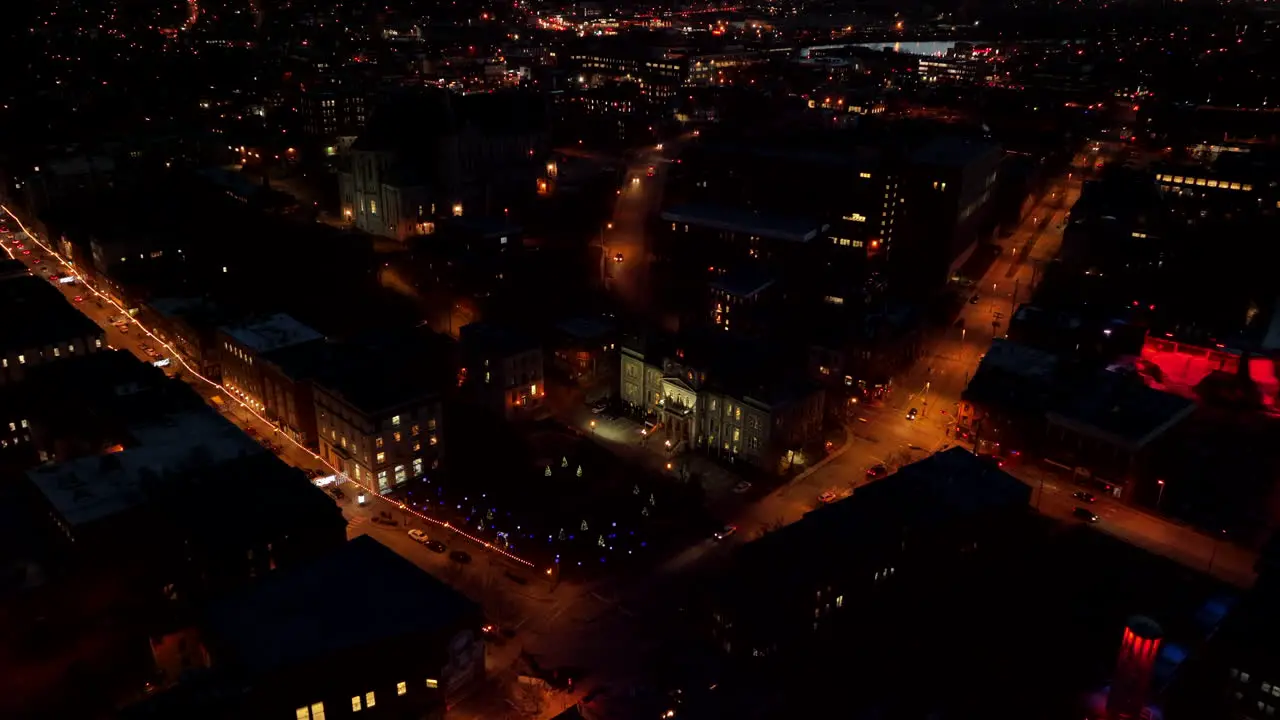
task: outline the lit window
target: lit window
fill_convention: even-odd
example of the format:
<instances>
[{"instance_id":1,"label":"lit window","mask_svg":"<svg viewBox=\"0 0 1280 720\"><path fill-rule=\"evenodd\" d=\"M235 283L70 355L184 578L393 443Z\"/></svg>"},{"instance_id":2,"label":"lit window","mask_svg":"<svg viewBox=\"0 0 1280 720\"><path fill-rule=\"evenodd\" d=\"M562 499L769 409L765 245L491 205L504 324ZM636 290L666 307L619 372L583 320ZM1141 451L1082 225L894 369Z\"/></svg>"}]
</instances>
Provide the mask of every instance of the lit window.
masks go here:
<instances>
[{"instance_id":1,"label":"lit window","mask_svg":"<svg viewBox=\"0 0 1280 720\"><path fill-rule=\"evenodd\" d=\"M414 442L412 445L412 451L416 453L420 451L421 449L421 443L419 442Z\"/></svg>"},{"instance_id":2,"label":"lit window","mask_svg":"<svg viewBox=\"0 0 1280 720\"><path fill-rule=\"evenodd\" d=\"M843 605L843 595L838 595L835 600L835 604L837 608L841 608Z\"/></svg>"},{"instance_id":3,"label":"lit window","mask_svg":"<svg viewBox=\"0 0 1280 720\"><path fill-rule=\"evenodd\" d=\"M407 686L405 682L397 682L397 695L405 695L407 692Z\"/></svg>"},{"instance_id":4,"label":"lit window","mask_svg":"<svg viewBox=\"0 0 1280 720\"><path fill-rule=\"evenodd\" d=\"M363 708L361 697L357 695L351 698L352 712L360 712Z\"/></svg>"},{"instance_id":5,"label":"lit window","mask_svg":"<svg viewBox=\"0 0 1280 720\"><path fill-rule=\"evenodd\" d=\"M413 472L415 476L419 476L423 474L423 462L420 458L413 460L412 465Z\"/></svg>"},{"instance_id":6,"label":"lit window","mask_svg":"<svg viewBox=\"0 0 1280 720\"><path fill-rule=\"evenodd\" d=\"M393 433L393 438L396 443L401 442L402 437L401 433L398 431Z\"/></svg>"},{"instance_id":7,"label":"lit window","mask_svg":"<svg viewBox=\"0 0 1280 720\"><path fill-rule=\"evenodd\" d=\"M25 428L29 428L29 423L27 419L22 419L20 425L21 423L21 427Z\"/></svg>"},{"instance_id":8,"label":"lit window","mask_svg":"<svg viewBox=\"0 0 1280 720\"><path fill-rule=\"evenodd\" d=\"M392 417L391 422L393 427L399 427L401 423L401 416L397 415Z\"/></svg>"},{"instance_id":9,"label":"lit window","mask_svg":"<svg viewBox=\"0 0 1280 720\"><path fill-rule=\"evenodd\" d=\"M820 366L819 368L819 372L824 375L828 375L830 373L830 369L828 367L824 366Z\"/></svg>"},{"instance_id":10,"label":"lit window","mask_svg":"<svg viewBox=\"0 0 1280 720\"><path fill-rule=\"evenodd\" d=\"M97 348L101 348L102 346L102 342L101 338L96 338L95 341L95 347ZM7 367L7 360L5 363Z\"/></svg>"},{"instance_id":11,"label":"lit window","mask_svg":"<svg viewBox=\"0 0 1280 720\"><path fill-rule=\"evenodd\" d=\"M373 708L376 704L375 692L371 691L366 693L365 698L365 705L369 708Z\"/></svg>"},{"instance_id":12,"label":"lit window","mask_svg":"<svg viewBox=\"0 0 1280 720\"><path fill-rule=\"evenodd\" d=\"M859 176L863 179L871 179L872 176L871 173L865 172L861 172Z\"/></svg>"},{"instance_id":13,"label":"lit window","mask_svg":"<svg viewBox=\"0 0 1280 720\"><path fill-rule=\"evenodd\" d=\"M377 211L377 205L376 200L369 200L369 211L371 215L376 215Z\"/></svg>"},{"instance_id":14,"label":"lit window","mask_svg":"<svg viewBox=\"0 0 1280 720\"><path fill-rule=\"evenodd\" d=\"M426 681L426 687L434 689L434 688L438 688L438 680L427 678Z\"/></svg>"},{"instance_id":15,"label":"lit window","mask_svg":"<svg viewBox=\"0 0 1280 720\"><path fill-rule=\"evenodd\" d=\"M402 484L407 480L405 465L397 465L395 468L395 480L397 484Z\"/></svg>"},{"instance_id":16,"label":"lit window","mask_svg":"<svg viewBox=\"0 0 1280 720\"><path fill-rule=\"evenodd\" d=\"M1253 189L1252 185L1248 184L1245 184L1241 186L1242 190L1247 192L1252 190Z\"/></svg>"},{"instance_id":17,"label":"lit window","mask_svg":"<svg viewBox=\"0 0 1280 720\"><path fill-rule=\"evenodd\" d=\"M736 421L741 421L742 415L742 410L741 406L736 406L734 409L734 416Z\"/></svg>"},{"instance_id":18,"label":"lit window","mask_svg":"<svg viewBox=\"0 0 1280 720\"><path fill-rule=\"evenodd\" d=\"M491 379L491 375L490 372L486 371L485 376L485 383L489 383Z\"/></svg>"},{"instance_id":19,"label":"lit window","mask_svg":"<svg viewBox=\"0 0 1280 720\"><path fill-rule=\"evenodd\" d=\"M433 434L429 436L429 445L434 446L438 444L438 440L436 435Z\"/></svg>"},{"instance_id":20,"label":"lit window","mask_svg":"<svg viewBox=\"0 0 1280 720\"><path fill-rule=\"evenodd\" d=\"M25 357L22 353L18 355L18 360L20 364L25 364Z\"/></svg>"},{"instance_id":21,"label":"lit window","mask_svg":"<svg viewBox=\"0 0 1280 720\"><path fill-rule=\"evenodd\" d=\"M375 440L375 447L380 448L384 446L384 441L382 437L376 437Z\"/></svg>"},{"instance_id":22,"label":"lit window","mask_svg":"<svg viewBox=\"0 0 1280 720\"><path fill-rule=\"evenodd\" d=\"M385 463L386 457L385 452L378 452L375 457L376 463L380 465L381 464Z\"/></svg>"},{"instance_id":23,"label":"lit window","mask_svg":"<svg viewBox=\"0 0 1280 720\"><path fill-rule=\"evenodd\" d=\"M419 425L415 424L411 426L411 435L416 436L420 433Z\"/></svg>"}]
</instances>

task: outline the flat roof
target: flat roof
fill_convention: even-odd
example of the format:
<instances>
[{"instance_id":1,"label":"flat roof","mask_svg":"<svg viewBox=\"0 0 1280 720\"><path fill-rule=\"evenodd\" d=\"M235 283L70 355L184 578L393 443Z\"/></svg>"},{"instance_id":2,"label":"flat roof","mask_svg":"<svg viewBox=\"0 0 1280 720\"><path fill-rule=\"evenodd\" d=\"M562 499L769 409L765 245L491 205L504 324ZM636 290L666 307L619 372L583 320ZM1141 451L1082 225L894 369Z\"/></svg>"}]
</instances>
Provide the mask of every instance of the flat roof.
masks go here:
<instances>
[{"instance_id":1,"label":"flat roof","mask_svg":"<svg viewBox=\"0 0 1280 720\"><path fill-rule=\"evenodd\" d=\"M202 407L197 409L160 415L128 427L138 444L117 453L79 458L62 463L29 471L27 477L65 521L72 526L95 522L145 503L149 498L145 485L164 477L166 473L191 462L212 465L238 457L266 452L264 448L212 409Z\"/></svg>"},{"instance_id":2,"label":"flat roof","mask_svg":"<svg viewBox=\"0 0 1280 720\"><path fill-rule=\"evenodd\" d=\"M63 295L46 280L30 275L22 275L0 279L0 303L6 311L0 314L0 354L24 351L48 345L65 344L69 339L104 335L102 329L68 302Z\"/></svg>"},{"instance_id":3,"label":"flat roof","mask_svg":"<svg viewBox=\"0 0 1280 720\"><path fill-rule=\"evenodd\" d=\"M1028 506L1032 488L997 467L994 463L956 446L899 469L887 478L858 488L851 497L817 508L798 521L740 547L735 558L730 579L741 591L743 586L786 584L789 579L778 574L799 575L813 571L813 566L829 564L844 556L878 552L878 540L898 542L904 526L921 526L978 515L992 509ZM814 553L812 548L825 548L822 553Z\"/></svg>"},{"instance_id":4,"label":"flat roof","mask_svg":"<svg viewBox=\"0 0 1280 720\"><path fill-rule=\"evenodd\" d=\"M364 343L354 342L331 347L331 363L320 370L314 381L318 388L338 398L367 415L373 415L438 394L446 381L453 378L452 339L418 328L402 333L388 333Z\"/></svg>"},{"instance_id":5,"label":"flat roof","mask_svg":"<svg viewBox=\"0 0 1280 720\"><path fill-rule=\"evenodd\" d=\"M259 354L314 340L323 339L323 335L286 314L279 313L266 318L237 326L225 326L220 329L240 344Z\"/></svg>"},{"instance_id":6,"label":"flat roof","mask_svg":"<svg viewBox=\"0 0 1280 720\"><path fill-rule=\"evenodd\" d=\"M795 242L810 242L828 227L819 221L797 217L752 212L730 207L711 205L680 205L663 212L661 216L666 221L687 224L705 228L747 234L765 238Z\"/></svg>"},{"instance_id":7,"label":"flat roof","mask_svg":"<svg viewBox=\"0 0 1280 720\"><path fill-rule=\"evenodd\" d=\"M369 536L358 536L337 550L310 563L273 572L254 585L210 605L207 623L211 649L217 662L227 660L252 674L266 674L289 666L331 658L338 653L397 638L451 631L481 614L477 604Z\"/></svg>"},{"instance_id":8,"label":"flat roof","mask_svg":"<svg viewBox=\"0 0 1280 720\"><path fill-rule=\"evenodd\" d=\"M746 298L756 296L774 284L774 279L768 272L752 270L732 271L710 283L711 288L739 297Z\"/></svg>"},{"instance_id":9,"label":"flat roof","mask_svg":"<svg viewBox=\"0 0 1280 720\"><path fill-rule=\"evenodd\" d=\"M963 167L986 155L993 154L1002 154L999 146L993 143L969 138L943 135L935 137L912 153L912 161L919 164L954 167Z\"/></svg>"},{"instance_id":10,"label":"flat roof","mask_svg":"<svg viewBox=\"0 0 1280 720\"><path fill-rule=\"evenodd\" d=\"M1104 370L1074 385L1069 392L1063 392L1047 416L1052 422L1114 442L1136 447L1140 447L1192 413L1196 403L1189 399L1149 387L1138 378Z\"/></svg>"}]
</instances>

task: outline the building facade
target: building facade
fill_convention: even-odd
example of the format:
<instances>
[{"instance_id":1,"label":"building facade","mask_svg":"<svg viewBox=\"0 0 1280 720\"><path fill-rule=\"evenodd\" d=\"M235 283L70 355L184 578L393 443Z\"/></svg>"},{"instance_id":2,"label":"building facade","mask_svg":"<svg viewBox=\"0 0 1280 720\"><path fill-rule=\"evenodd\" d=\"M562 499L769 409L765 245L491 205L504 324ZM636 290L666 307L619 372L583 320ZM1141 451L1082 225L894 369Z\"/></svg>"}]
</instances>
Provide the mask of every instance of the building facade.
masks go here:
<instances>
[{"instance_id":1,"label":"building facade","mask_svg":"<svg viewBox=\"0 0 1280 720\"><path fill-rule=\"evenodd\" d=\"M620 386L622 403L636 411L654 418L656 434L672 442L672 450L696 449L718 456L744 460L766 468L774 467L780 459L793 460L806 444L821 436L824 394L819 388L807 386L785 392L775 388L757 387L752 393L736 392L714 375L709 364L687 360L685 351L677 346L672 354L649 351L638 343L623 343L620 354Z\"/></svg>"}]
</instances>

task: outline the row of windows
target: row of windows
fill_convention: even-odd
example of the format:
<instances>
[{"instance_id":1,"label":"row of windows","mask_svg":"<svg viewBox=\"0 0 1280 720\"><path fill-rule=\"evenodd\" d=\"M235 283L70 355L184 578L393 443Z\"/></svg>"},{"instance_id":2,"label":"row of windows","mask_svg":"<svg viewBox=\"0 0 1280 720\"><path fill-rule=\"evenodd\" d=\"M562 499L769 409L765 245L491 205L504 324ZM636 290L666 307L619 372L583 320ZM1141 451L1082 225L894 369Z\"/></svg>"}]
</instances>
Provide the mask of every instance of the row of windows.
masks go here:
<instances>
[{"instance_id":1,"label":"row of windows","mask_svg":"<svg viewBox=\"0 0 1280 720\"><path fill-rule=\"evenodd\" d=\"M323 701L306 706L296 708L296 720L325 720L325 710ZM376 692L370 691L362 695L352 696L351 701L352 712L360 712L367 708L376 708ZM407 694L407 682L397 682L396 691L398 696L403 696ZM426 679L425 686L429 689L438 689L438 679Z\"/></svg>"},{"instance_id":2,"label":"row of windows","mask_svg":"<svg viewBox=\"0 0 1280 720\"><path fill-rule=\"evenodd\" d=\"M245 353L237 347L229 343L224 341L224 347L229 353L245 362L251 366L253 365L253 357Z\"/></svg>"},{"instance_id":3,"label":"row of windows","mask_svg":"<svg viewBox=\"0 0 1280 720\"><path fill-rule=\"evenodd\" d=\"M1186 176L1175 176L1164 174L1157 174L1156 179L1161 182L1176 184L1244 191L1253 191L1253 185L1247 184Z\"/></svg>"},{"instance_id":4,"label":"row of windows","mask_svg":"<svg viewBox=\"0 0 1280 720\"><path fill-rule=\"evenodd\" d=\"M10 363L8 358L0 358L0 367L8 368ZM60 348L56 346L52 348L52 353L54 357L61 357L61 352ZM18 364L26 364L25 354L18 354L17 357ZM102 340L99 338L95 340L95 348L102 348ZM68 345L68 352L74 355L75 349L75 345ZM43 351L40 352L41 356L43 356Z\"/></svg>"}]
</instances>

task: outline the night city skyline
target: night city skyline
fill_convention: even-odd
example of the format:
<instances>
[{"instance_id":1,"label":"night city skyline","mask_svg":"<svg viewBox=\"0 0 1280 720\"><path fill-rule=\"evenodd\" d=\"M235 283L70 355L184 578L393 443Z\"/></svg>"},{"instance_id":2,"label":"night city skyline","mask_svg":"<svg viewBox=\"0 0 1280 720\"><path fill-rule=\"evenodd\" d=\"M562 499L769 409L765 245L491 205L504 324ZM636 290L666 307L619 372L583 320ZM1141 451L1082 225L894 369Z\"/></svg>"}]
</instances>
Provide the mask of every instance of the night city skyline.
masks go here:
<instances>
[{"instance_id":1,"label":"night city skyline","mask_svg":"<svg viewBox=\"0 0 1280 720\"><path fill-rule=\"evenodd\" d=\"M1280 709L1280 545L1280 251L1280 13L1266 0L1178 3L1006 0L989 3L755 2L644 3L394 0L55 0L14 11L0 32L8 72L0 93L0 502L6 580L0 587L0 717L525 720L757 719L1264 720Z\"/></svg>"}]
</instances>

